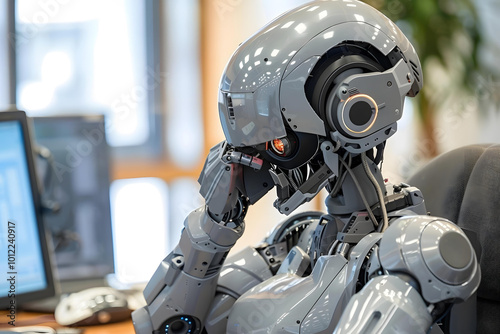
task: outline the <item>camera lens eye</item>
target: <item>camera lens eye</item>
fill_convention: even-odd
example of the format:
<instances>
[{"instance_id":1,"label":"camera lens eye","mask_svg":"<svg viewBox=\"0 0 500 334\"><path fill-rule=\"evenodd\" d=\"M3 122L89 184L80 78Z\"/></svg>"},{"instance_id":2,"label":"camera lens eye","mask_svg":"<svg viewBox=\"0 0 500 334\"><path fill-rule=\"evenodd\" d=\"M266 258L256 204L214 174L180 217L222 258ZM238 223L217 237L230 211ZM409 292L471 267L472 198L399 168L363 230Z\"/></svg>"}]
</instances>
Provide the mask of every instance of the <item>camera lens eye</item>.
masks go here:
<instances>
[{"instance_id":1,"label":"camera lens eye","mask_svg":"<svg viewBox=\"0 0 500 334\"><path fill-rule=\"evenodd\" d=\"M272 151L278 155L283 157L288 156L291 152L291 145L289 140L287 137L279 139L274 139L271 143L271 147Z\"/></svg>"},{"instance_id":2,"label":"camera lens eye","mask_svg":"<svg viewBox=\"0 0 500 334\"><path fill-rule=\"evenodd\" d=\"M276 139L272 141L272 146L275 152L281 155L285 153L285 145L281 139Z\"/></svg>"},{"instance_id":3,"label":"camera lens eye","mask_svg":"<svg viewBox=\"0 0 500 334\"><path fill-rule=\"evenodd\" d=\"M353 104L350 110L349 115L350 121L357 126L362 126L369 122L371 119L374 112L373 111L371 105L364 101L358 101Z\"/></svg>"}]
</instances>

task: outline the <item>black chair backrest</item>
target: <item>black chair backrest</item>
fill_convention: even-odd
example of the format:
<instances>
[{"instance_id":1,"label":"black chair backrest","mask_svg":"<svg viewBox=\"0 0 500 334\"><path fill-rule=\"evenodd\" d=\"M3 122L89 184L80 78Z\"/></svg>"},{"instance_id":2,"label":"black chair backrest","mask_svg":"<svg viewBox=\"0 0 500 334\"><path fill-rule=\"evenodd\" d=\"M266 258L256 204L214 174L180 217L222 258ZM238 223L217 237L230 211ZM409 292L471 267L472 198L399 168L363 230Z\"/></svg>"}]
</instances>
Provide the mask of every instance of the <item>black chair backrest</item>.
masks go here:
<instances>
[{"instance_id":1,"label":"black chair backrest","mask_svg":"<svg viewBox=\"0 0 500 334\"><path fill-rule=\"evenodd\" d=\"M442 155L433 160L409 179L408 183L420 189L424 196L427 209L431 215L447 218L461 227L475 232L482 249L480 260L482 280L477 293L477 334L500 333L500 144L483 144L463 147Z\"/></svg>"}]
</instances>

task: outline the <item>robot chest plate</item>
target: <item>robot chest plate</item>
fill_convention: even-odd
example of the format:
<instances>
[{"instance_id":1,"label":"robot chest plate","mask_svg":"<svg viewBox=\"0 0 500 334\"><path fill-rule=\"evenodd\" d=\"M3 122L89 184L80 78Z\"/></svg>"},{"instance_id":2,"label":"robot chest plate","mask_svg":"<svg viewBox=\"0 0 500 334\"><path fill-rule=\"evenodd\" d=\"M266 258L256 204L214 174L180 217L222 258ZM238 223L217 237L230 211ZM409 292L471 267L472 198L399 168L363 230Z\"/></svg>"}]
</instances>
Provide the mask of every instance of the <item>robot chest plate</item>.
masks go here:
<instances>
[{"instance_id":1,"label":"robot chest plate","mask_svg":"<svg viewBox=\"0 0 500 334\"><path fill-rule=\"evenodd\" d=\"M227 333L259 333L263 334L292 333L332 333L344 307L352 295L346 291L347 270L346 259L338 255L321 257L316 264L312 273L307 278L289 274L279 274L254 287L239 298L234 305L229 316L227 328Z\"/></svg>"}]
</instances>

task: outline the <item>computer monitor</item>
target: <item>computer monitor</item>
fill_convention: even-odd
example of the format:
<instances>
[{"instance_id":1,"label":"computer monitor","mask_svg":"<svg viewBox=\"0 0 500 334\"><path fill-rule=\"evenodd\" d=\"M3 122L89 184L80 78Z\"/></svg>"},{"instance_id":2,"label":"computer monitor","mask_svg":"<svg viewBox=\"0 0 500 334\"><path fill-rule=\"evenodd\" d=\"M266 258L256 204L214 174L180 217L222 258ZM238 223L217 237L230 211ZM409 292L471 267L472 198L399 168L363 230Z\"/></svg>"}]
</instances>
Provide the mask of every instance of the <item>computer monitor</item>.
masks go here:
<instances>
[{"instance_id":1,"label":"computer monitor","mask_svg":"<svg viewBox=\"0 0 500 334\"><path fill-rule=\"evenodd\" d=\"M41 206L27 121L25 113L21 111L0 112L0 254L0 265L1 271L4 275L0 281L0 308L13 310L22 307L23 303L53 296L55 291L50 259L43 221L41 215Z\"/></svg>"},{"instance_id":2,"label":"computer monitor","mask_svg":"<svg viewBox=\"0 0 500 334\"><path fill-rule=\"evenodd\" d=\"M44 199L57 204L60 208L58 212L53 213L49 211L44 213L44 221L51 232L55 251L55 262L57 266L62 293L72 292L98 285L104 285L106 275L114 272L113 242L109 192L110 180L110 151L106 141L104 115L67 115L69 116L32 117L35 142L51 151L52 157L38 164L39 175L44 185Z\"/></svg>"}]
</instances>

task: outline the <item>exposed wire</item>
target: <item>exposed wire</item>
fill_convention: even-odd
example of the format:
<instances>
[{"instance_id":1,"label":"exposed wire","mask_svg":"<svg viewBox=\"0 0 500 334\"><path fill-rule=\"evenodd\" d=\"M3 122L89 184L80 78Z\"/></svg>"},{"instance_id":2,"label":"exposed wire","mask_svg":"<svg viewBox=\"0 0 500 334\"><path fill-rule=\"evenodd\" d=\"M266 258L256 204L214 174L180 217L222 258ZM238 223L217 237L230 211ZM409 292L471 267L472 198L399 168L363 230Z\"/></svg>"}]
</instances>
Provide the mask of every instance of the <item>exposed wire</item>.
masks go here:
<instances>
[{"instance_id":1,"label":"exposed wire","mask_svg":"<svg viewBox=\"0 0 500 334\"><path fill-rule=\"evenodd\" d=\"M353 171L352 170L343 159L339 156L339 160L346 169L347 171L350 175L354 182L367 211L367 212L375 227L379 226L378 222L375 217L365 196L363 190L360 185Z\"/></svg>"},{"instance_id":2,"label":"exposed wire","mask_svg":"<svg viewBox=\"0 0 500 334\"><path fill-rule=\"evenodd\" d=\"M383 220L383 224L381 228L382 232L386 230L388 226L388 217L385 202L384 196L381 188L378 182L371 171L368 164L366 154L364 151L362 154L361 152L361 158L363 167L369 179L373 185L376 191L379 201L382 212Z\"/></svg>"},{"instance_id":3,"label":"exposed wire","mask_svg":"<svg viewBox=\"0 0 500 334\"><path fill-rule=\"evenodd\" d=\"M301 184L297 184L296 179L295 181L293 170L288 170L288 172L284 174L286 175L289 182L292 187L293 187L294 191L298 189L300 185Z\"/></svg>"},{"instance_id":4,"label":"exposed wire","mask_svg":"<svg viewBox=\"0 0 500 334\"><path fill-rule=\"evenodd\" d=\"M296 181L299 186L304 182L303 177L302 171L298 168L296 168L292 170L293 174L293 178L294 177Z\"/></svg>"},{"instance_id":5,"label":"exposed wire","mask_svg":"<svg viewBox=\"0 0 500 334\"><path fill-rule=\"evenodd\" d=\"M331 193L330 191L330 196L333 197L337 195L340 190L343 183L347 175L347 171L345 171L341 168L344 166L340 166L339 169L339 177L337 177L336 181L333 187ZM350 154L348 155L349 159L348 165L350 168L352 161L352 157Z\"/></svg>"}]
</instances>

